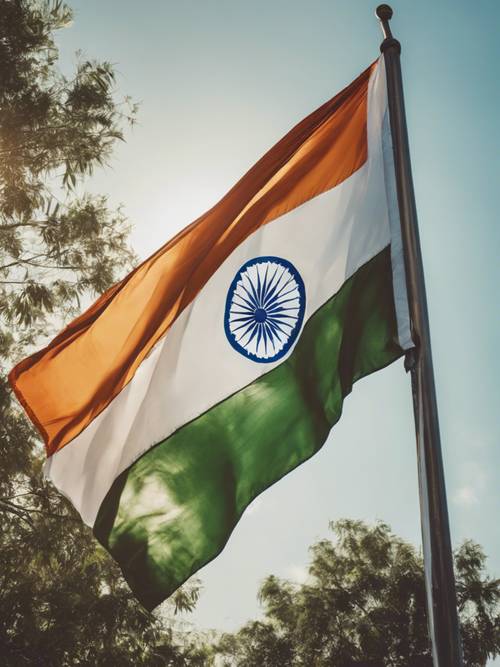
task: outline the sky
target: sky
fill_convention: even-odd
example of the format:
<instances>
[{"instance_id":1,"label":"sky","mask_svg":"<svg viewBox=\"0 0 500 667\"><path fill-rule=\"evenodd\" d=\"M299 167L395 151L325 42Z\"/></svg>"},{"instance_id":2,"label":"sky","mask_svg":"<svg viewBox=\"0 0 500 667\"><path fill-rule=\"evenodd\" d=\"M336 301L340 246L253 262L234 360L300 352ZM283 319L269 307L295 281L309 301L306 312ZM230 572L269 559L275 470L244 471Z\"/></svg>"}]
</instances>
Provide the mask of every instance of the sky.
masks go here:
<instances>
[{"instance_id":1,"label":"sky","mask_svg":"<svg viewBox=\"0 0 500 667\"><path fill-rule=\"evenodd\" d=\"M341 89L378 56L381 34L374 15L375 3L364 0L203 0L150 0L146 4L128 0L72 0L76 21L58 36L63 70L74 66L77 48L89 57L112 61L118 71L118 89L140 103L138 122L115 152L109 168L97 172L85 185L88 191L108 194L111 204L121 204L133 227L130 242L142 259L210 207L293 125ZM500 94L498 83L500 2L455 0L425 1L394 0L392 30L402 44L402 63L410 143L428 299L452 540L455 546L468 537L481 543L487 553L490 572L500 576L500 447L500 356L497 349L500 332L500 262L498 113ZM222 554L199 573L204 587L196 612L188 618L199 627L231 631L258 614L257 589L268 573L301 581L307 576L308 546L328 535L329 521L343 517L388 522L396 534L420 546L420 531L414 431L409 382L400 361L358 383L345 403L344 414L320 452L254 501L238 525Z\"/></svg>"}]
</instances>

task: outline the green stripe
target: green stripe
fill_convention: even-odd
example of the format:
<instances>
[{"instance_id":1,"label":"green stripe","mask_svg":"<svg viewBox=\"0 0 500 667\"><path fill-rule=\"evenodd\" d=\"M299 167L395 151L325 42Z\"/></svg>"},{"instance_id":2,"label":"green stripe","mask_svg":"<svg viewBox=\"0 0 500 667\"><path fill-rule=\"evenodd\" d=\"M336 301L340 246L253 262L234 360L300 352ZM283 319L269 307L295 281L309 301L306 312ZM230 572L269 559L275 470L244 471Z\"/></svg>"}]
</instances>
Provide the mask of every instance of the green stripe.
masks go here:
<instances>
[{"instance_id":1,"label":"green stripe","mask_svg":"<svg viewBox=\"0 0 500 667\"><path fill-rule=\"evenodd\" d=\"M101 506L94 528L95 535L117 560L131 589L146 608L153 609L189 577L221 551L246 507L257 495L320 449L341 414L343 401L356 380L392 362L402 354L397 338L389 246L346 282L338 293L309 318L291 355L279 366L200 416L151 449L116 479Z\"/></svg>"}]
</instances>

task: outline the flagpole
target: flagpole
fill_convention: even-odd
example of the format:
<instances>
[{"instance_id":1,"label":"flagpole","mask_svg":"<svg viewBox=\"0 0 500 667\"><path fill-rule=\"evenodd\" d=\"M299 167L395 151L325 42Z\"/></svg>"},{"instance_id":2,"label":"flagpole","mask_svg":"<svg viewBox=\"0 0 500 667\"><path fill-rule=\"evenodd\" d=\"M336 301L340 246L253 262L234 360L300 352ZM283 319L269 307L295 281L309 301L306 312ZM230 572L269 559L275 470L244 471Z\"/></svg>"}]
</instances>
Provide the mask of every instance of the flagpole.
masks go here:
<instances>
[{"instance_id":1,"label":"flagpole","mask_svg":"<svg viewBox=\"0 0 500 667\"><path fill-rule=\"evenodd\" d=\"M421 517L429 628L432 644L434 667L461 667L463 663L458 618L450 534L432 359L427 304L408 141L400 60L401 45L392 35L389 24L393 13L391 7L382 3L376 10L385 37L379 49L383 52L386 69L389 112L394 155L396 184L404 252L407 287L413 338L417 347L406 354L405 366L411 373L411 378L416 435Z\"/></svg>"}]
</instances>

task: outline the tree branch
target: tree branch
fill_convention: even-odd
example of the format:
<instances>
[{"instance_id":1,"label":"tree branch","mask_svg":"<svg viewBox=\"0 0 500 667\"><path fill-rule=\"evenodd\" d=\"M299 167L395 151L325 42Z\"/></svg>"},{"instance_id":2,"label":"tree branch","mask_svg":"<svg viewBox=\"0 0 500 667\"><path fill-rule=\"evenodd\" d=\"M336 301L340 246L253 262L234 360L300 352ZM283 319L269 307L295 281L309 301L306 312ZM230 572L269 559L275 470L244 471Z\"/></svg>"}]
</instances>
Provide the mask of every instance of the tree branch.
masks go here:
<instances>
[{"instance_id":1,"label":"tree branch","mask_svg":"<svg viewBox=\"0 0 500 667\"><path fill-rule=\"evenodd\" d=\"M0 224L0 230L10 230L23 227L43 227L48 223L45 221L43 222L36 222L38 223L32 222L19 223L7 224Z\"/></svg>"},{"instance_id":2,"label":"tree branch","mask_svg":"<svg viewBox=\"0 0 500 667\"><path fill-rule=\"evenodd\" d=\"M0 508L17 516L21 519L25 521L32 528L34 528L34 524L28 514L26 510L20 508L16 505L4 500L0 499Z\"/></svg>"},{"instance_id":3,"label":"tree branch","mask_svg":"<svg viewBox=\"0 0 500 667\"><path fill-rule=\"evenodd\" d=\"M11 267L16 266L18 266L24 263L26 263L34 259L36 259L40 257L47 257L47 253L40 253L36 255L34 255L27 260L19 259L19 258L15 260L15 261L5 265L1 266L0 265L0 270L4 270Z\"/></svg>"}]
</instances>

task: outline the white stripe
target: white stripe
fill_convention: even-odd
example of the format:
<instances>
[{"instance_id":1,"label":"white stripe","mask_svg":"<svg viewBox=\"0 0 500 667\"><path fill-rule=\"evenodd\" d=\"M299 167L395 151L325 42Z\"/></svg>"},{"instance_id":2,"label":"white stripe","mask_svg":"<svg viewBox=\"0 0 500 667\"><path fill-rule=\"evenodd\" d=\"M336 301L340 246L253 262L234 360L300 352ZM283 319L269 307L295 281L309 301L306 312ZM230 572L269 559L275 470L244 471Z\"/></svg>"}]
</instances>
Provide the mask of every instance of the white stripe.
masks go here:
<instances>
[{"instance_id":1,"label":"white stripe","mask_svg":"<svg viewBox=\"0 0 500 667\"><path fill-rule=\"evenodd\" d=\"M268 364L257 363L242 356L229 345L224 330L224 310L227 291L237 271L247 260L264 255L274 255L288 260L296 267L304 280L306 291L306 312L304 321L340 289L346 280L390 243L390 227L385 189L382 144L382 126L386 105L385 82L372 75L368 92L368 136L369 158L365 165L340 185L261 228L241 244L222 265L138 369L133 379L101 414L75 439L47 461L45 473L78 509L87 524L93 525L101 503L115 478L148 449L163 440L184 424L280 364L284 359Z\"/></svg>"}]
</instances>

